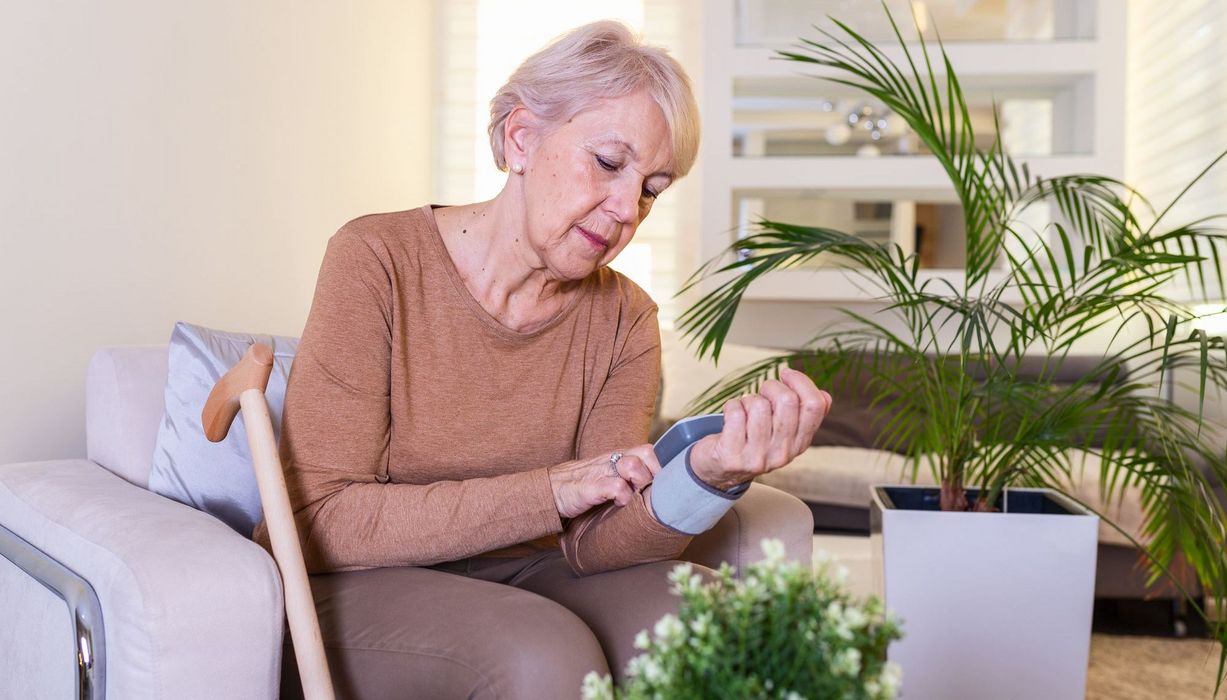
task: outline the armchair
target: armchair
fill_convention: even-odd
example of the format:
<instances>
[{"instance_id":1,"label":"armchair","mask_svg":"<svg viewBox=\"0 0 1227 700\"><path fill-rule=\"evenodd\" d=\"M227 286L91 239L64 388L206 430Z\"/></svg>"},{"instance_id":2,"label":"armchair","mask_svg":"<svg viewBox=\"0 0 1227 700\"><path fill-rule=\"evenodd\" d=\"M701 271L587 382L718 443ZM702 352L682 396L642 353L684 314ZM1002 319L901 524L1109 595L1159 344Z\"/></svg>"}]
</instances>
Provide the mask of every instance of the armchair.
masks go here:
<instances>
[{"instance_id":1,"label":"armchair","mask_svg":"<svg viewBox=\"0 0 1227 700\"><path fill-rule=\"evenodd\" d=\"M284 620L282 591L276 566L266 551L212 516L147 490L156 432L163 412L167 365L167 346L102 348L91 360L86 379L86 458L0 465L0 619L1 697L164 698L275 698L280 684ZM714 567L724 560L741 567L761 557L758 542L766 536L781 538L790 557L807 563L811 557L812 515L798 498L756 483L714 529L695 539L682 558Z\"/></svg>"}]
</instances>

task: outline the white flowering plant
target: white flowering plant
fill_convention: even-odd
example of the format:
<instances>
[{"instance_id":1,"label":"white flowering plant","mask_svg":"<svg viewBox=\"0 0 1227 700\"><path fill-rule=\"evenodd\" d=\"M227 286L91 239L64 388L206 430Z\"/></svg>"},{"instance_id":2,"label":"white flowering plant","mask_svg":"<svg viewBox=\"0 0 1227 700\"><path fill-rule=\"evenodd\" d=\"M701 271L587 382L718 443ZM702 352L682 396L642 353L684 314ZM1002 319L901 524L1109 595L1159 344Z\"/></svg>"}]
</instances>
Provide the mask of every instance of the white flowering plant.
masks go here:
<instances>
[{"instance_id":1,"label":"white flowering plant","mask_svg":"<svg viewBox=\"0 0 1227 700\"><path fill-rule=\"evenodd\" d=\"M587 675L582 688L584 700L771 698L798 700L805 698L872 700L895 698L901 677L898 667L885 659L888 645L902 636L897 622L887 615L881 601L871 597L862 604L853 600L842 584L847 571L835 570L829 561L821 560L814 571L785 559L783 544L777 540L763 540L764 561L748 566L741 581L726 563L709 583L687 563L677 566L670 574L672 589L682 600L678 615L666 615L657 622L650 636L646 629L638 634L634 645L645 652L629 662L624 682L616 688L610 676Z\"/></svg>"}]
</instances>

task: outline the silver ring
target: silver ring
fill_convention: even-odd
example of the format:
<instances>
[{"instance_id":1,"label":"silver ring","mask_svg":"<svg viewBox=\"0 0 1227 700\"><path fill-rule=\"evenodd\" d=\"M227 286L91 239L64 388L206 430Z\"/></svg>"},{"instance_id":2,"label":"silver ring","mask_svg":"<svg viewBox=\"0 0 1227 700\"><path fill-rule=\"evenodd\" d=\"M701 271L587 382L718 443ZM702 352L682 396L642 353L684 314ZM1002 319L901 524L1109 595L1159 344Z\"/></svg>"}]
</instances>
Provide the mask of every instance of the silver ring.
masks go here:
<instances>
[{"instance_id":1,"label":"silver ring","mask_svg":"<svg viewBox=\"0 0 1227 700\"><path fill-rule=\"evenodd\" d=\"M609 461L613 471L613 476L621 476L617 468L617 464L624 455L620 452L615 452L611 454Z\"/></svg>"}]
</instances>

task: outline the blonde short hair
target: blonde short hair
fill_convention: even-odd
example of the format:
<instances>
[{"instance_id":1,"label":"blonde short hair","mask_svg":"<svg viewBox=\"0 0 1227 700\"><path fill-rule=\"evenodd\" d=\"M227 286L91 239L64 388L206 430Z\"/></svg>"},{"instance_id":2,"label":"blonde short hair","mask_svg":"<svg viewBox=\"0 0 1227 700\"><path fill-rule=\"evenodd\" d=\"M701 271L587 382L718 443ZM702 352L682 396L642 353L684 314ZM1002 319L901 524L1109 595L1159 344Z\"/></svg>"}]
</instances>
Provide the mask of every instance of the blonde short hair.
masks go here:
<instances>
[{"instance_id":1,"label":"blonde short hair","mask_svg":"<svg viewBox=\"0 0 1227 700\"><path fill-rule=\"evenodd\" d=\"M504 152L504 124L511 111L521 105L551 125L562 123L603 99L618 98L644 89L661 108L672 136L674 178L680 178L690 170L696 157L699 139L699 114L689 79L679 63L662 48L646 45L623 23L606 20L581 26L561 36L523 62L491 101L490 141L496 166L506 171Z\"/></svg>"}]
</instances>

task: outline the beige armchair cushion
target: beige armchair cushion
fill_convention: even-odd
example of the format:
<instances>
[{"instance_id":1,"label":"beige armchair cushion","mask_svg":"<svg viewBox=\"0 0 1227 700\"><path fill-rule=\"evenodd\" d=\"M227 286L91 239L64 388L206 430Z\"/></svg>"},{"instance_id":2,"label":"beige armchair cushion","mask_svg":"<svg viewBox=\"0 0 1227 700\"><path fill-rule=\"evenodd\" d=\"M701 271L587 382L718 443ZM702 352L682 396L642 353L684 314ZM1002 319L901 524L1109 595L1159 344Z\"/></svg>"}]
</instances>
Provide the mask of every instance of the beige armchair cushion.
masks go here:
<instances>
[{"instance_id":1,"label":"beige armchair cushion","mask_svg":"<svg viewBox=\"0 0 1227 700\"><path fill-rule=\"evenodd\" d=\"M163 397L168 371L168 355L166 345L104 347L95 353L89 364L86 381L86 416L87 458L136 485L147 489L155 438L164 408Z\"/></svg>"}]
</instances>

